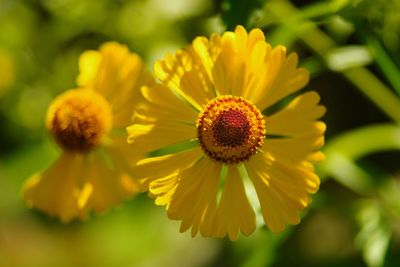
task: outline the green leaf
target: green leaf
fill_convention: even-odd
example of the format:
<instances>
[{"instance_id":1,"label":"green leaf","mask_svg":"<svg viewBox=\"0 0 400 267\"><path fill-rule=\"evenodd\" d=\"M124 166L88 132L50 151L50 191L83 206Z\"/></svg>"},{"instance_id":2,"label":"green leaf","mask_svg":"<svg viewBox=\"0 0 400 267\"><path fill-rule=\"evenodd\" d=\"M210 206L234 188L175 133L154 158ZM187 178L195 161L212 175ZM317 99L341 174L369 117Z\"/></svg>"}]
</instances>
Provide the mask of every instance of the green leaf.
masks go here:
<instances>
[{"instance_id":1,"label":"green leaf","mask_svg":"<svg viewBox=\"0 0 400 267\"><path fill-rule=\"evenodd\" d=\"M387 222L383 217L381 213L381 208L378 202L374 200L365 200L356 216L361 227L360 231L356 238L356 243L361 247L363 258L369 267L379 267L383 266L386 254L391 236L391 232Z\"/></svg>"}]
</instances>

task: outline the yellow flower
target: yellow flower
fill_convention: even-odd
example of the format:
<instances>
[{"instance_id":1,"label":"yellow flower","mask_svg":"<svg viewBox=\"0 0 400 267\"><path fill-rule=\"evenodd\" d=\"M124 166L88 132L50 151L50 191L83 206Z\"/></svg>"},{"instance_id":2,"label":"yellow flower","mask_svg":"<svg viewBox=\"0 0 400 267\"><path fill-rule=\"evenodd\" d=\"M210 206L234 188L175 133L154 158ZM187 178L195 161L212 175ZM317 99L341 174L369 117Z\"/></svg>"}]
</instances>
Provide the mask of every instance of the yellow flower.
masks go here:
<instances>
[{"instance_id":1,"label":"yellow flower","mask_svg":"<svg viewBox=\"0 0 400 267\"><path fill-rule=\"evenodd\" d=\"M137 162L135 172L148 188L157 205L166 205L169 218L182 221L181 232L190 229L193 236L199 232L204 236L221 237L228 235L231 240L236 240L240 229L244 235L250 235L256 228L255 211L261 210L266 225L274 232L282 231L286 224L298 224L300 220L298 212L311 203L310 195L318 190L320 180L314 172L312 163L322 160L324 155L318 150L324 143L325 123L316 120L325 113L325 107L318 105L319 95L315 92L300 94L277 112L270 114L266 109L298 91L308 83L309 75L307 70L297 67L298 59L296 54L286 55L286 48L281 46L273 48L267 43L261 30L255 29L248 33L239 25L234 32L225 32L222 36L215 34L209 38L197 37L190 46L155 63L154 72L163 84L141 88L147 103L137 107L133 125L127 128L129 136L128 141L144 153L141 160ZM248 201L254 196L256 201Z\"/></svg>"},{"instance_id":2,"label":"yellow flower","mask_svg":"<svg viewBox=\"0 0 400 267\"><path fill-rule=\"evenodd\" d=\"M138 55L130 53L127 47L116 43L110 42L102 45L98 51L89 50L82 54L79 61L80 73L76 81L81 88L69 90L55 98L48 109L46 126L55 141L63 150L62 154L58 160L43 173L35 174L27 180L23 189L23 195L28 206L35 207L66 222L78 217L83 219L87 217L90 210L101 212L138 192L141 188L132 174L132 165L129 161L135 158L135 151L127 144L123 129L130 123L133 110L137 102L141 99L140 90L141 85L151 85L153 81L150 75L145 72L143 63Z\"/></svg>"}]
</instances>

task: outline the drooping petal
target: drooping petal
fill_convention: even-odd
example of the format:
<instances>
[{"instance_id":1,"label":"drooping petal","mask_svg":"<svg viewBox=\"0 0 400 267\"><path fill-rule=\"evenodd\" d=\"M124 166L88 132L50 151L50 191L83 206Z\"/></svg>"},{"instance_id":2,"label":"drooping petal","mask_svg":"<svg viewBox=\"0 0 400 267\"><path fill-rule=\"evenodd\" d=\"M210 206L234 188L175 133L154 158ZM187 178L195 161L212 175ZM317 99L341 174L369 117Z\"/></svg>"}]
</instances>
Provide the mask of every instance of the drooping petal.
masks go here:
<instances>
[{"instance_id":1,"label":"drooping petal","mask_svg":"<svg viewBox=\"0 0 400 267\"><path fill-rule=\"evenodd\" d=\"M236 165L229 165L227 177L224 186L220 202L217 209L214 223L215 229L213 236L222 237L227 234L231 240L236 240L238 236L239 230L245 235L250 235L255 229L255 214L250 204L246 195L242 179Z\"/></svg>"},{"instance_id":2,"label":"drooping petal","mask_svg":"<svg viewBox=\"0 0 400 267\"><path fill-rule=\"evenodd\" d=\"M165 155L164 156L147 158L141 160L136 163L135 173L137 178L143 181L147 185L154 180L162 178L178 172L188 167L192 166L195 161L199 159L199 158L202 153L200 148L196 147L196 148L178 153Z\"/></svg>"},{"instance_id":3,"label":"drooping petal","mask_svg":"<svg viewBox=\"0 0 400 267\"><path fill-rule=\"evenodd\" d=\"M190 168L183 170L179 175L179 179L177 182L176 189L170 201L170 204L168 208L168 214L169 218L177 220L182 220L181 227L181 233L191 228L192 237L196 235L198 231L204 236L211 236L215 229L211 227L212 225L212 221L216 211L217 197L217 193L220 176L221 165L214 162L207 158L203 157Z\"/></svg>"},{"instance_id":4,"label":"drooping petal","mask_svg":"<svg viewBox=\"0 0 400 267\"><path fill-rule=\"evenodd\" d=\"M195 124L198 113L177 99L166 87L159 85L151 88L143 87L142 91L145 98L150 103L145 103L138 106L132 118L135 123L127 128L128 136L128 142L135 145L134 149L141 153L145 153L179 143L183 141L191 140L196 138L196 131Z\"/></svg>"},{"instance_id":5,"label":"drooping petal","mask_svg":"<svg viewBox=\"0 0 400 267\"><path fill-rule=\"evenodd\" d=\"M129 174L125 172L116 165L111 166L107 165L104 159L100 157L97 153L93 153L90 157L86 158L87 169L81 179L83 180L83 184L91 188L91 192L85 202L80 203L81 207L79 208L86 210L93 210L96 212L103 212L112 207L120 203L122 200L132 196L140 190L139 184L129 176ZM110 160L113 160L112 156Z\"/></svg>"},{"instance_id":6,"label":"drooping petal","mask_svg":"<svg viewBox=\"0 0 400 267\"><path fill-rule=\"evenodd\" d=\"M78 206L78 201L83 189L82 185L79 182L79 178L82 174L84 170L83 157L77 154L67 153L63 153L60 158L45 171L42 173L36 174L30 177L26 182L23 189L23 196L28 206L36 208L45 212L51 216L59 217L63 222L67 222L78 216L84 217L81 212Z\"/></svg>"},{"instance_id":7,"label":"drooping petal","mask_svg":"<svg viewBox=\"0 0 400 267\"><path fill-rule=\"evenodd\" d=\"M127 191L133 192L138 190L137 188L140 184L137 180L134 171L135 164L139 159L141 155L136 151L134 147L128 145L126 140L126 136L122 134L115 134L109 137L108 143L103 145L104 149L106 153L105 157L108 157L115 169L119 170L120 172L124 173L123 183L125 186ZM145 189L142 188L139 190L144 191Z\"/></svg>"},{"instance_id":8,"label":"drooping petal","mask_svg":"<svg viewBox=\"0 0 400 267\"><path fill-rule=\"evenodd\" d=\"M128 138L128 142L134 146L132 149L134 149L142 154L151 152L158 149L162 149L172 145L180 144L183 141L189 141L196 138L196 129L194 125L189 125L177 122L171 121L160 120L153 124L134 124L128 127L127 126Z\"/></svg>"},{"instance_id":9,"label":"drooping petal","mask_svg":"<svg viewBox=\"0 0 400 267\"><path fill-rule=\"evenodd\" d=\"M300 164L298 165L288 165L279 161L279 159L275 159L267 153L257 153L250 161L245 164L250 177L255 187L261 207L264 220L268 227L274 232L278 232L283 230L287 224L297 224L300 220L297 212L305 208L311 201L308 193L315 193L319 186L319 178L309 169Z\"/></svg>"}]
</instances>

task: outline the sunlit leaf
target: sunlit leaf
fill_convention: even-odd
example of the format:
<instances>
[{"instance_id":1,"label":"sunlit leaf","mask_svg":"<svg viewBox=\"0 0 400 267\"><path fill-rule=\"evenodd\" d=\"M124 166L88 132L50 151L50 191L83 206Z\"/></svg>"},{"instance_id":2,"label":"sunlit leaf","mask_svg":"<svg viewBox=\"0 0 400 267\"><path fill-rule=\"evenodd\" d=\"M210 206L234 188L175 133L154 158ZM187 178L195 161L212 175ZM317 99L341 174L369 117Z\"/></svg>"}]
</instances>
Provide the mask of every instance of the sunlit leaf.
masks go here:
<instances>
[{"instance_id":1,"label":"sunlit leaf","mask_svg":"<svg viewBox=\"0 0 400 267\"><path fill-rule=\"evenodd\" d=\"M389 243L391 236L391 232L384 218L382 218L381 212L381 208L377 202L372 200L363 202L357 216L358 221L360 225L361 229L357 237L356 241L361 248L363 253L363 257L365 261L369 267L379 267L383 266L386 253Z\"/></svg>"},{"instance_id":2,"label":"sunlit leaf","mask_svg":"<svg viewBox=\"0 0 400 267\"><path fill-rule=\"evenodd\" d=\"M338 71L343 71L351 68L363 66L370 64L373 60L372 56L368 48L364 46L360 46L353 45L351 46L339 47L331 50L325 55L327 65L331 70Z\"/></svg>"}]
</instances>

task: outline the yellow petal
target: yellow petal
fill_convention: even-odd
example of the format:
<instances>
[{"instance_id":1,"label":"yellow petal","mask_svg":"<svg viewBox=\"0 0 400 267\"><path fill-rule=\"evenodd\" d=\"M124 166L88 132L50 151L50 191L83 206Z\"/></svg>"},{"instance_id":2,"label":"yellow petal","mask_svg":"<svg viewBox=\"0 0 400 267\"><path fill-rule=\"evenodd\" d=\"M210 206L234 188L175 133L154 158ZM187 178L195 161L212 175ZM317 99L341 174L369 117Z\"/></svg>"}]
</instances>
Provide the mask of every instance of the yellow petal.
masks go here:
<instances>
[{"instance_id":1,"label":"yellow petal","mask_svg":"<svg viewBox=\"0 0 400 267\"><path fill-rule=\"evenodd\" d=\"M86 87L86 86L91 87L93 84L98 71L98 69L102 59L102 56L100 52L93 50L88 50L81 54L79 58L79 74L77 78L77 83L79 86Z\"/></svg>"},{"instance_id":2,"label":"yellow petal","mask_svg":"<svg viewBox=\"0 0 400 267\"><path fill-rule=\"evenodd\" d=\"M139 137L144 136L150 132L155 126L152 124L145 124L147 125L139 124L134 124L132 125L127 127L127 132L129 136L128 142L132 143L135 139ZM131 140L133 141L130 141Z\"/></svg>"},{"instance_id":3,"label":"yellow petal","mask_svg":"<svg viewBox=\"0 0 400 267\"><path fill-rule=\"evenodd\" d=\"M178 172L175 172L165 177L157 179L150 183L149 190L152 195L152 197L156 198L155 200L155 204L160 206L164 206L165 205L167 209L168 209L172 200L174 196L175 190L177 186L178 182Z\"/></svg>"},{"instance_id":4,"label":"yellow petal","mask_svg":"<svg viewBox=\"0 0 400 267\"><path fill-rule=\"evenodd\" d=\"M268 139L264 140L263 150L267 151L275 157L283 161L294 163L298 163L306 160L318 162L318 161L323 159L322 152L317 151L323 146L324 142L324 137L322 134L318 133L319 134L301 136L292 138Z\"/></svg>"},{"instance_id":5,"label":"yellow petal","mask_svg":"<svg viewBox=\"0 0 400 267\"><path fill-rule=\"evenodd\" d=\"M60 218L62 221L67 222L81 215L78 205L78 201L81 190L81 186L79 182L79 178L82 174L84 168L82 156L70 153L64 153L51 167L41 174L36 174L29 178L25 184L23 190L23 196L28 206L36 208L43 211L49 215Z\"/></svg>"},{"instance_id":6,"label":"yellow petal","mask_svg":"<svg viewBox=\"0 0 400 267\"><path fill-rule=\"evenodd\" d=\"M179 176L179 180L177 180L177 186L168 209L168 214L169 218L177 220L182 220L181 227L181 232L188 230L191 226L192 230L192 236L195 236L199 230L202 235L207 236L211 236L213 231L210 227L216 208L216 201L221 165L207 158L203 158L191 167L183 171Z\"/></svg>"},{"instance_id":7,"label":"yellow petal","mask_svg":"<svg viewBox=\"0 0 400 267\"><path fill-rule=\"evenodd\" d=\"M290 136L295 137L295 136L316 135L314 136L322 135L325 131L326 127L324 123L320 121L314 121L321 117L326 111L325 107L317 105L320 98L317 92L312 91L303 94L295 98L291 103L281 110L270 116L265 116L265 121L267 130L267 134Z\"/></svg>"},{"instance_id":8,"label":"yellow petal","mask_svg":"<svg viewBox=\"0 0 400 267\"><path fill-rule=\"evenodd\" d=\"M215 85L216 90L222 95L232 94L230 95L240 96L243 89L245 76L245 71L244 58L238 55L237 50L236 35L232 32L225 32L222 37L221 42L221 51L216 60L213 72L213 78Z\"/></svg>"},{"instance_id":9,"label":"yellow petal","mask_svg":"<svg viewBox=\"0 0 400 267\"><path fill-rule=\"evenodd\" d=\"M221 237L227 234L231 240L236 240L240 229L244 235L250 235L255 229L255 214L249 202L245 192L243 182L236 165L228 165L228 173L219 205L216 213L215 228L215 236Z\"/></svg>"},{"instance_id":10,"label":"yellow petal","mask_svg":"<svg viewBox=\"0 0 400 267\"><path fill-rule=\"evenodd\" d=\"M255 44L261 42L265 42L265 37L263 32L258 28L254 28L249 32L248 39L248 47L253 48ZM242 26L237 26L240 27Z\"/></svg>"},{"instance_id":11,"label":"yellow petal","mask_svg":"<svg viewBox=\"0 0 400 267\"><path fill-rule=\"evenodd\" d=\"M120 72L114 86L113 92L109 94L110 101L113 109L114 121L114 127L125 127L132 122L131 118L137 104L143 100L140 90L142 86L152 86L154 82L151 76L147 72L144 64L138 55L134 54L130 54L126 59L126 62L121 67Z\"/></svg>"},{"instance_id":12,"label":"yellow petal","mask_svg":"<svg viewBox=\"0 0 400 267\"><path fill-rule=\"evenodd\" d=\"M128 142L132 145L132 149L134 149L140 153L146 153L172 145L196 138L196 129L194 125L189 125L177 122L171 121L162 120L154 122L156 124L135 124L127 128L128 134Z\"/></svg>"},{"instance_id":13,"label":"yellow petal","mask_svg":"<svg viewBox=\"0 0 400 267\"><path fill-rule=\"evenodd\" d=\"M255 187L261 207L265 223L274 232L278 232L284 229L286 224L297 224L301 221L297 212L309 205L310 201L309 193L314 193L318 190L319 184L319 179L311 169L302 164L293 165L282 162L278 159L274 159L268 152L255 154L245 165L251 179Z\"/></svg>"},{"instance_id":14,"label":"yellow petal","mask_svg":"<svg viewBox=\"0 0 400 267\"><path fill-rule=\"evenodd\" d=\"M104 145L104 150L108 153L106 153L112 163L116 169L121 170L122 173L121 182L127 191L134 193L139 191L143 191L145 189L140 189L140 183L137 181L136 176L133 170L135 166L135 162L137 162L142 155L135 150L135 148L127 143L125 135L114 134L110 136L109 144Z\"/></svg>"},{"instance_id":15,"label":"yellow petal","mask_svg":"<svg viewBox=\"0 0 400 267\"><path fill-rule=\"evenodd\" d=\"M266 47L264 35L260 29L254 29L248 34L242 26L238 26L234 32L227 32L223 34L220 45L220 53L216 59L213 70L213 80L215 84L215 88L223 95L229 94L246 97L249 92L250 91L258 90L254 86L266 77L265 68L259 68L261 67L252 65L252 58L257 58L257 60L264 62Z\"/></svg>"},{"instance_id":16,"label":"yellow petal","mask_svg":"<svg viewBox=\"0 0 400 267\"><path fill-rule=\"evenodd\" d=\"M246 30L243 26L239 25L235 28L236 41L237 43L236 47L237 47L239 52L246 53L247 56L248 51L252 49L257 42L261 41L265 41L265 37L263 32L258 28L253 29L247 34Z\"/></svg>"},{"instance_id":17,"label":"yellow petal","mask_svg":"<svg viewBox=\"0 0 400 267\"><path fill-rule=\"evenodd\" d=\"M78 85L92 88L104 96L111 103L113 114L113 121L114 127L124 127L129 124L135 106L137 102L142 100L140 89L142 85L153 85L154 81L145 69L144 64L141 59L137 54L131 53L127 47L115 42L107 42L102 45L98 51L89 50L83 53L80 59L80 73L77 79Z\"/></svg>"},{"instance_id":18,"label":"yellow petal","mask_svg":"<svg viewBox=\"0 0 400 267\"><path fill-rule=\"evenodd\" d=\"M135 173L137 178L143 181L148 186L151 181L162 178L166 177L176 172L178 172L190 166L199 158L202 153L201 148L197 147L196 148L178 153L158 157L146 158L141 160L136 163Z\"/></svg>"},{"instance_id":19,"label":"yellow petal","mask_svg":"<svg viewBox=\"0 0 400 267\"><path fill-rule=\"evenodd\" d=\"M93 187L92 184L88 183L85 183L79 195L78 200L78 207L81 209L86 206L87 202L93 191Z\"/></svg>"},{"instance_id":20,"label":"yellow petal","mask_svg":"<svg viewBox=\"0 0 400 267\"><path fill-rule=\"evenodd\" d=\"M130 177L120 169L114 166L115 167L108 166L104 160L98 155L95 152L91 157L86 159L87 169L82 178L85 186L89 185L91 193L82 208L87 211L92 209L97 212L102 212L118 204L123 200L134 195L134 194L138 192L138 187L134 188L134 180L128 178ZM82 193L84 194L85 187Z\"/></svg>"},{"instance_id":21,"label":"yellow petal","mask_svg":"<svg viewBox=\"0 0 400 267\"><path fill-rule=\"evenodd\" d=\"M242 93L242 97L250 100L252 95L257 95L265 93L264 90L267 83L274 79L273 74L276 75L270 71L271 65L269 58L270 58L272 50L271 46L267 42L257 41L253 46L249 53L246 57L246 81Z\"/></svg>"},{"instance_id":22,"label":"yellow petal","mask_svg":"<svg viewBox=\"0 0 400 267\"><path fill-rule=\"evenodd\" d=\"M203 106L205 106L208 101L214 97L211 87L207 86L207 82L204 77L204 75L202 76L189 53L183 50L179 50L175 55L168 54L164 60L157 61L154 66L154 72L157 77L175 93L185 100L187 103L199 111L201 111ZM181 82L184 77L186 82ZM201 91L197 89L201 87ZM191 86L190 82L194 83Z\"/></svg>"},{"instance_id":23,"label":"yellow petal","mask_svg":"<svg viewBox=\"0 0 400 267\"><path fill-rule=\"evenodd\" d=\"M199 75L204 78L204 85L210 87L212 93L215 93L212 87L212 71L216 57L219 52L219 46L221 39L219 35L215 34L210 37L210 40L204 37L199 37L195 38L191 46L188 47L188 51L193 59L196 68L200 71Z\"/></svg>"},{"instance_id":24,"label":"yellow petal","mask_svg":"<svg viewBox=\"0 0 400 267\"><path fill-rule=\"evenodd\" d=\"M145 122L147 117L156 117L156 120L165 119L166 115L172 120L195 124L198 116L198 112L193 109L188 105L182 101L175 95L166 87L162 85L155 85L150 88L148 87L142 87L141 91L146 100L155 106L148 107L145 111L144 118ZM159 115L161 117L158 119Z\"/></svg>"},{"instance_id":25,"label":"yellow petal","mask_svg":"<svg viewBox=\"0 0 400 267\"><path fill-rule=\"evenodd\" d=\"M263 110L277 102L283 98L303 88L309 82L309 72L303 68L297 68L298 57L294 52L288 57L286 57L286 48L279 46L272 50L270 58L266 59L268 62L264 69L260 69L260 71L264 72L267 77L258 89L253 91L253 93L249 95L249 100L253 102L259 109Z\"/></svg>"}]
</instances>

